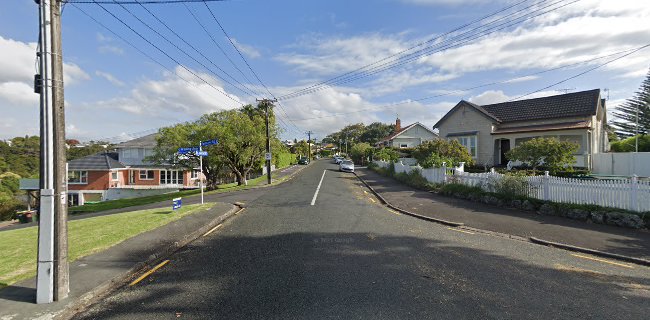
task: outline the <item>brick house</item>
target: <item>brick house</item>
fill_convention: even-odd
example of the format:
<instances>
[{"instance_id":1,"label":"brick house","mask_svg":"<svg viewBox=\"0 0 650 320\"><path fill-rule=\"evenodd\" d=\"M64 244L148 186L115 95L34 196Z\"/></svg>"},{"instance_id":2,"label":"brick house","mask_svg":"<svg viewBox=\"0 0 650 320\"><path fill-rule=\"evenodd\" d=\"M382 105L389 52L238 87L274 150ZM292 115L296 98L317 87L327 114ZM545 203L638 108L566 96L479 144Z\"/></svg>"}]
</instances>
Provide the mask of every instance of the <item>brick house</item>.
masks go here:
<instances>
[{"instance_id":1,"label":"brick house","mask_svg":"<svg viewBox=\"0 0 650 320\"><path fill-rule=\"evenodd\" d=\"M436 123L433 128L439 130L440 137L444 139L456 139L467 148L478 165L506 165L509 161L505 153L525 141L539 137L552 137L579 144L579 149L576 154L574 166L592 169L594 155L609 151L609 145L606 129L607 117L605 100L601 98L599 89L585 91L532 99L521 100L487 105L478 105L464 100L460 102Z\"/></svg>"},{"instance_id":2,"label":"brick house","mask_svg":"<svg viewBox=\"0 0 650 320\"><path fill-rule=\"evenodd\" d=\"M125 198L131 198L173 192L183 189L193 189L199 187L199 172L191 170L175 168L171 165L160 165L147 161L147 157L153 154L153 150L156 144L156 134L152 134L117 145L115 152L97 154L74 160L68 161L68 198L70 205L82 205L87 202L95 202Z\"/></svg>"}]
</instances>

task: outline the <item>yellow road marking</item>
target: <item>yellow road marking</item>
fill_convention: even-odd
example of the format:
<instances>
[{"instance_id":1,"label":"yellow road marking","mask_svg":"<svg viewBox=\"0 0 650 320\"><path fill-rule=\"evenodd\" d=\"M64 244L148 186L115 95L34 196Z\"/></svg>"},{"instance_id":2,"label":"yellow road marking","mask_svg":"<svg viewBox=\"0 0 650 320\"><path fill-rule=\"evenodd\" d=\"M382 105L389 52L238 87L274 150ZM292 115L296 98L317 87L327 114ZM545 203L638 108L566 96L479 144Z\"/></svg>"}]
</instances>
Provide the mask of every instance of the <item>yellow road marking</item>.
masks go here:
<instances>
[{"instance_id":1,"label":"yellow road marking","mask_svg":"<svg viewBox=\"0 0 650 320\"><path fill-rule=\"evenodd\" d=\"M237 215L245 211L247 209L245 208L244 208L240 210L236 212L235 211L235 215Z\"/></svg>"},{"instance_id":2,"label":"yellow road marking","mask_svg":"<svg viewBox=\"0 0 650 320\"><path fill-rule=\"evenodd\" d=\"M585 259L601 262L619 266L632 269L635 267L626 264L615 262L603 259L596 258L578 254L570 254L573 256Z\"/></svg>"},{"instance_id":3,"label":"yellow road marking","mask_svg":"<svg viewBox=\"0 0 650 320\"><path fill-rule=\"evenodd\" d=\"M368 198L374 203L377 203L375 202L377 201L372 198Z\"/></svg>"},{"instance_id":4,"label":"yellow road marking","mask_svg":"<svg viewBox=\"0 0 650 320\"><path fill-rule=\"evenodd\" d=\"M169 260L165 260L150 270L145 273L141 276L129 284L129 286L132 286L138 283L143 280L150 275L171 261Z\"/></svg>"},{"instance_id":5,"label":"yellow road marking","mask_svg":"<svg viewBox=\"0 0 650 320\"><path fill-rule=\"evenodd\" d=\"M459 229L448 227L447 229L455 231L464 233L469 234L475 234L475 233Z\"/></svg>"},{"instance_id":6,"label":"yellow road marking","mask_svg":"<svg viewBox=\"0 0 650 320\"><path fill-rule=\"evenodd\" d=\"M365 190L363 190L364 194L368 194L369 193Z\"/></svg>"},{"instance_id":7,"label":"yellow road marking","mask_svg":"<svg viewBox=\"0 0 650 320\"><path fill-rule=\"evenodd\" d=\"M221 224L220 224L216 226L204 234L203 233L203 237L204 237L210 234L222 226Z\"/></svg>"},{"instance_id":8,"label":"yellow road marking","mask_svg":"<svg viewBox=\"0 0 650 320\"><path fill-rule=\"evenodd\" d=\"M388 211L394 214L399 215L401 214L391 209L388 209Z\"/></svg>"}]
</instances>

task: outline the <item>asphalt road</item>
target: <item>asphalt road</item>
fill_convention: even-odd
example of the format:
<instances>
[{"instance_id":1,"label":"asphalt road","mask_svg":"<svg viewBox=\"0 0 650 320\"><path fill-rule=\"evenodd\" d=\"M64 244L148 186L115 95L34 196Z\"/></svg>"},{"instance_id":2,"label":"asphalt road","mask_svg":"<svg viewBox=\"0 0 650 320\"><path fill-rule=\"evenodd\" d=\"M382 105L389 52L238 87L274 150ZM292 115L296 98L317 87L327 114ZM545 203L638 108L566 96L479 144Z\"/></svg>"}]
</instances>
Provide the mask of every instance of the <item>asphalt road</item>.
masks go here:
<instances>
[{"instance_id":1,"label":"asphalt road","mask_svg":"<svg viewBox=\"0 0 650 320\"><path fill-rule=\"evenodd\" d=\"M468 233L393 212L380 205L352 175L333 171L337 167L326 160L316 162L285 184L269 189L251 201L243 212L209 235L201 238L171 257L170 262L137 285L125 287L76 318L81 319L109 318L116 319L417 319L647 319L650 309L650 268L588 256L481 233ZM322 178L318 196L313 197Z\"/></svg>"}]
</instances>

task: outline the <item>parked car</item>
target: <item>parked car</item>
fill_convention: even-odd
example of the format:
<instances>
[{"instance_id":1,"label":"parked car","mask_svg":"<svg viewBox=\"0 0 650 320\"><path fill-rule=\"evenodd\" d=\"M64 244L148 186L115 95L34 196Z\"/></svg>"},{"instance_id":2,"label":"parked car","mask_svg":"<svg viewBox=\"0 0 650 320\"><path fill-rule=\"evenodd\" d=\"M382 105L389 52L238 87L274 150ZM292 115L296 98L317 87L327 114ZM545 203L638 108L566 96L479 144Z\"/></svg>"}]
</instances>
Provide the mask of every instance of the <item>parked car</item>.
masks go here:
<instances>
[{"instance_id":1,"label":"parked car","mask_svg":"<svg viewBox=\"0 0 650 320\"><path fill-rule=\"evenodd\" d=\"M341 164L339 163L344 160L344 158L340 156L336 155L333 158L333 163L337 164Z\"/></svg>"},{"instance_id":2,"label":"parked car","mask_svg":"<svg viewBox=\"0 0 650 320\"><path fill-rule=\"evenodd\" d=\"M298 164L302 165L306 165L309 164L310 161L309 158L305 157L301 157L298 162Z\"/></svg>"},{"instance_id":3,"label":"parked car","mask_svg":"<svg viewBox=\"0 0 650 320\"><path fill-rule=\"evenodd\" d=\"M343 160L340 162L339 169L342 172L354 172L354 165L353 161L349 160Z\"/></svg>"}]
</instances>

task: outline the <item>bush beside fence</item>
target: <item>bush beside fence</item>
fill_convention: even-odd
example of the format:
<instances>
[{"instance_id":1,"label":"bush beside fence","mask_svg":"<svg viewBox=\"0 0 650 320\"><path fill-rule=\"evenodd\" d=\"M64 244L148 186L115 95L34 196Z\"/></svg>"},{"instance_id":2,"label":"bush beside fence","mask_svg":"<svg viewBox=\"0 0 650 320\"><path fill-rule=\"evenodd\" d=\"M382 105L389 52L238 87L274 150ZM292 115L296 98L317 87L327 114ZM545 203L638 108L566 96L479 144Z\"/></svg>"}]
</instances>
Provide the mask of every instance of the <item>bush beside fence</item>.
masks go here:
<instances>
[{"instance_id":1,"label":"bush beside fence","mask_svg":"<svg viewBox=\"0 0 650 320\"><path fill-rule=\"evenodd\" d=\"M409 174L415 170L430 183L435 184L455 183L480 188L486 192L507 193L540 200L571 204L590 205L622 209L637 212L645 212L650 211L650 181L640 181L636 178L615 180L584 180L551 176L547 173L542 176L522 176L514 178L510 176L494 172L484 173L471 173L465 172L462 164L456 168L423 168L419 166L410 166L398 162L393 164L396 174ZM385 161L374 161L374 164L381 168L387 168L392 164Z\"/></svg>"}]
</instances>

